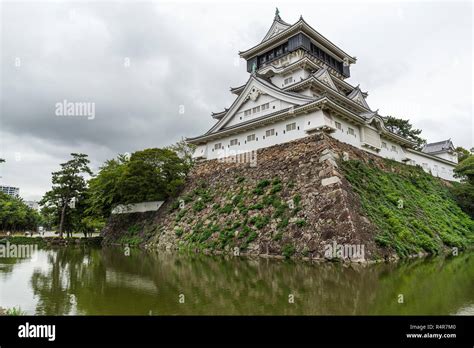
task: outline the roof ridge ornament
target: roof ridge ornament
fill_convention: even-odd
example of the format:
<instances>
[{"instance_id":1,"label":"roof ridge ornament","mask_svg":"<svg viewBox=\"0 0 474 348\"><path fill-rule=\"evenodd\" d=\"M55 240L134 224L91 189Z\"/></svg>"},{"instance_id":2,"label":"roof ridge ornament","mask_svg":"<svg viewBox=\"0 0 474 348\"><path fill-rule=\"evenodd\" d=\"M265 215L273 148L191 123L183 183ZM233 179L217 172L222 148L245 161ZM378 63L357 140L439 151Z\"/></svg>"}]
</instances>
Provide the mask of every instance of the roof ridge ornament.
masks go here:
<instances>
[{"instance_id":1,"label":"roof ridge ornament","mask_svg":"<svg viewBox=\"0 0 474 348\"><path fill-rule=\"evenodd\" d=\"M275 14L275 18L273 19L281 21L281 18L279 14L280 13L278 7L276 7Z\"/></svg>"}]
</instances>

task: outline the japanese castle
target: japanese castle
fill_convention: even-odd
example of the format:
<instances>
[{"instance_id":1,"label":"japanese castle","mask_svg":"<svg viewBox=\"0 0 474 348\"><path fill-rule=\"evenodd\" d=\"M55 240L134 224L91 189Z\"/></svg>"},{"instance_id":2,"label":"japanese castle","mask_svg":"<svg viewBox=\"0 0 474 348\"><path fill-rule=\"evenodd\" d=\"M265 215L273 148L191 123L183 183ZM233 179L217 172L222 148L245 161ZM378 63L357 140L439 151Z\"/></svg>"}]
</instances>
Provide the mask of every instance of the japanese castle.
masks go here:
<instances>
[{"instance_id":1,"label":"japanese castle","mask_svg":"<svg viewBox=\"0 0 474 348\"><path fill-rule=\"evenodd\" d=\"M189 143L198 145L193 156L197 160L219 159L302 138L319 131L326 132L336 139L377 155L411 165L420 165L424 170L447 180L454 180L453 169L457 162L457 156L450 140L426 145L422 151L415 150L415 142L389 131L385 126L384 117L371 109L366 101L367 93L345 81L350 77L350 66L356 62L356 58L348 54L311 27L302 17L292 25L282 20L277 10L272 25L260 43L240 53L240 57L246 60L250 77L244 85L229 89L236 97L235 101L223 111L211 114L217 122L211 129L201 136L186 139Z\"/></svg>"}]
</instances>

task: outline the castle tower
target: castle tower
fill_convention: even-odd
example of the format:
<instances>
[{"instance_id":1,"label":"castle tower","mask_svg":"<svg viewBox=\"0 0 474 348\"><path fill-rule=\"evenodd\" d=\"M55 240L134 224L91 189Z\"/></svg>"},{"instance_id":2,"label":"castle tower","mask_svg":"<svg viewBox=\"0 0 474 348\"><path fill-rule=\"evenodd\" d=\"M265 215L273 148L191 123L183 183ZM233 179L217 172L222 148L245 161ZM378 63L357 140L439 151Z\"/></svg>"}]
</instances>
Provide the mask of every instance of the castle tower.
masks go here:
<instances>
[{"instance_id":1,"label":"castle tower","mask_svg":"<svg viewBox=\"0 0 474 348\"><path fill-rule=\"evenodd\" d=\"M240 154L302 138L316 132L325 132L340 141L380 156L404 163L421 165L428 170L441 167L440 176L452 180L454 162L447 159L414 149L416 143L411 140L391 131L385 127L385 118L370 108L366 100L368 94L362 91L359 85L355 86L346 81L350 76L350 66L356 62L356 58L347 53L326 38L307 23L302 16L293 25L284 21L277 10L269 29L261 41L249 49L239 52L240 57L246 60L247 71L250 76L245 84L229 89L237 97L230 106L222 111L211 113L216 122L204 135L186 139L190 143L198 145L193 157L198 160L217 159Z\"/></svg>"}]
</instances>

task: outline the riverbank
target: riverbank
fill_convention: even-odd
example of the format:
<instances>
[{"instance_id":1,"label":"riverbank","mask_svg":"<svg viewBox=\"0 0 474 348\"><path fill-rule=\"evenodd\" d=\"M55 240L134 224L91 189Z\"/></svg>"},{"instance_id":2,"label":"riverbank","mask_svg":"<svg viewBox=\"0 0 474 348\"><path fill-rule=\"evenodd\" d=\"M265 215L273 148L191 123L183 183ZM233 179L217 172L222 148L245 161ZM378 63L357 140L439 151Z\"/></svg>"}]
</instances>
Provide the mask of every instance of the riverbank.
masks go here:
<instances>
[{"instance_id":1,"label":"riverbank","mask_svg":"<svg viewBox=\"0 0 474 348\"><path fill-rule=\"evenodd\" d=\"M37 245L38 247L53 246L81 245L100 246L102 242L102 237L74 237L70 238L50 237L33 237L11 236L6 237L0 237L0 244L21 245Z\"/></svg>"}]
</instances>

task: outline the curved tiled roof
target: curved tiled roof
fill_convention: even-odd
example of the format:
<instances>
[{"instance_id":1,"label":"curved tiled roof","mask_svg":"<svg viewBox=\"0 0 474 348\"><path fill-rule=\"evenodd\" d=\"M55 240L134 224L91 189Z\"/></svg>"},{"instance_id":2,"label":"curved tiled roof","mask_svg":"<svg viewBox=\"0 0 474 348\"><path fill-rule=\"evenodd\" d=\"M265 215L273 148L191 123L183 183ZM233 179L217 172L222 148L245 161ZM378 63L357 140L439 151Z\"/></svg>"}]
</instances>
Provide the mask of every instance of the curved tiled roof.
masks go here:
<instances>
[{"instance_id":1,"label":"curved tiled roof","mask_svg":"<svg viewBox=\"0 0 474 348\"><path fill-rule=\"evenodd\" d=\"M446 140L427 144L423 147L422 152L429 153L434 153L446 151L450 150L454 150L454 146L450 139Z\"/></svg>"}]
</instances>

